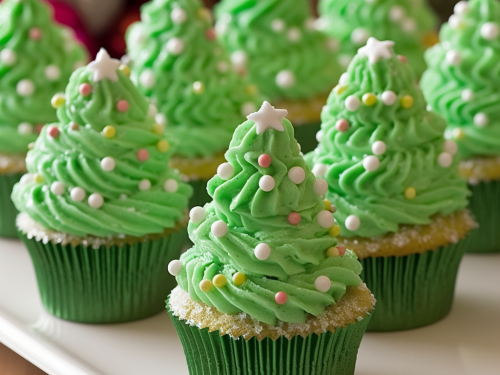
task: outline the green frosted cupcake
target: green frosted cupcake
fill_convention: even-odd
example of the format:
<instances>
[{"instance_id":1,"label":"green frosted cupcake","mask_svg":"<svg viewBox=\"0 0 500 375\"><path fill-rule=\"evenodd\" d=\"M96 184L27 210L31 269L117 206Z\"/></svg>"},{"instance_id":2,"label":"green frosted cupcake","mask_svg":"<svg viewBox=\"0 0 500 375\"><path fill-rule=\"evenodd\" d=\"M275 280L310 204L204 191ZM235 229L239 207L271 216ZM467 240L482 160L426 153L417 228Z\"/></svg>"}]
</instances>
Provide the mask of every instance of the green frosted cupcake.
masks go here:
<instances>
[{"instance_id":1,"label":"green frosted cupcake","mask_svg":"<svg viewBox=\"0 0 500 375\"><path fill-rule=\"evenodd\" d=\"M355 0L319 0L318 8L320 15L319 28L337 41L340 46L339 55L339 62L345 69L356 54L358 49L365 45L369 37L374 37L380 40L391 40L396 42L396 52L408 58L409 64L419 78L426 68L424 56L425 50L438 42L437 29L437 18L425 0L391 0L377 1Z\"/></svg>"},{"instance_id":2,"label":"green frosted cupcake","mask_svg":"<svg viewBox=\"0 0 500 375\"><path fill-rule=\"evenodd\" d=\"M257 108L258 100L257 89L232 68L229 57L217 42L212 24L212 16L209 10L203 7L199 0L153 0L142 7L141 14L142 21L132 25L127 34L127 43L128 55L132 62L132 78L137 84L141 92L150 98L158 105L159 113L155 120L160 124L166 126L168 132L179 145L172 160L172 166L178 169L195 188L191 206L202 205L209 200L206 190L206 182L216 174L217 168L224 160L224 155L236 125Z\"/></svg>"},{"instance_id":3,"label":"green frosted cupcake","mask_svg":"<svg viewBox=\"0 0 500 375\"><path fill-rule=\"evenodd\" d=\"M249 73L251 79L263 94L277 106L288 110L288 115L295 127L295 136L301 145L304 152L312 150L317 144L316 135L320 125L320 113L330 91L337 83L342 70L337 62L337 43L315 29L314 20L308 0L263 0L259 1L237 0L222 0L216 8L217 24L217 35L226 49L231 52L232 61L239 68Z\"/></svg>"},{"instance_id":4,"label":"green frosted cupcake","mask_svg":"<svg viewBox=\"0 0 500 375\"><path fill-rule=\"evenodd\" d=\"M140 94L127 75L129 69L112 58L102 49L95 62L77 70L72 76L64 95L57 95L52 102L58 107L59 122L45 126L26 160L28 172L14 188L12 198L20 213L17 220L19 232L29 251L34 264L43 304L50 313L67 320L91 323L113 323L145 318L161 311L174 282L165 272L170 261L179 255L186 238L187 206L192 190L190 186L181 182L178 173L168 167L171 151L163 129L154 122L155 108Z\"/></svg>"},{"instance_id":5,"label":"green frosted cupcake","mask_svg":"<svg viewBox=\"0 0 500 375\"><path fill-rule=\"evenodd\" d=\"M421 91L415 84L415 77L406 59L402 59L393 52L394 41L380 42L372 37L354 59L338 87L333 91L323 112L322 134L318 149L306 156L315 174L328 182L327 198L332 202L341 235L339 243L352 249L361 259L363 266L362 278L378 300L377 308L369 326L370 330L390 331L414 328L432 323L447 315L451 307L458 267L467 243L464 239L475 224L466 210L468 191L465 181L459 175L456 143L444 140L445 122L437 113L426 111L426 104Z\"/></svg>"},{"instance_id":6,"label":"green frosted cupcake","mask_svg":"<svg viewBox=\"0 0 500 375\"><path fill-rule=\"evenodd\" d=\"M65 87L71 74L76 67L86 63L87 57L83 49L74 39L69 29L64 28L53 21L48 6L39 0L4 0L0 6L0 90L0 237L17 237L15 225L16 210L10 198L13 187L26 171L25 158L28 147L37 137L42 124L57 120L56 111L51 107L50 98Z\"/></svg>"},{"instance_id":7,"label":"green frosted cupcake","mask_svg":"<svg viewBox=\"0 0 500 375\"><path fill-rule=\"evenodd\" d=\"M460 1L455 8L455 13L442 28L440 36L442 42L429 50L426 56L429 68L422 78L422 89L432 109L444 117L448 123L446 138L456 141L461 161L461 174L468 179L470 188L473 193L469 206L479 223L479 229L474 232L467 251L472 252L500 252L500 234L497 229L497 225L500 221L500 106L498 102L500 91L500 79L496 71L500 58L500 3L496 0L472 0L468 2Z\"/></svg>"},{"instance_id":8,"label":"green frosted cupcake","mask_svg":"<svg viewBox=\"0 0 500 375\"><path fill-rule=\"evenodd\" d=\"M168 298L167 308L181 339L191 374L353 374L358 348L374 307L375 300L360 278L361 266L353 252L337 247L337 239L329 233L334 223L333 213L325 209L324 197L327 187L325 180L316 179L305 163L293 134L293 126L285 118L287 110L277 110L266 101L259 111L248 116L248 120L237 128L226 155L228 162L220 166L218 175L208 182L208 191L214 202L191 209L188 233L195 246L169 265L169 270L177 279L179 285Z\"/></svg>"}]
</instances>

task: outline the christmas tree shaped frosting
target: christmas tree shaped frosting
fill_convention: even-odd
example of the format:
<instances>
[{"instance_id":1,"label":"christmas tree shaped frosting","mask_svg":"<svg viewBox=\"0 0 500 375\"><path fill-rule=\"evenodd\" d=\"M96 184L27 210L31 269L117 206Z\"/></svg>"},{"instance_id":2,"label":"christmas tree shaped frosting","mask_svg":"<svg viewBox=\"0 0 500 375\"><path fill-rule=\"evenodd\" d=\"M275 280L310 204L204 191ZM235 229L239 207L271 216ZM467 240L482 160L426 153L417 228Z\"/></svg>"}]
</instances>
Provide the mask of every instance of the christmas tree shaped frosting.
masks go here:
<instances>
[{"instance_id":1,"label":"christmas tree shaped frosting","mask_svg":"<svg viewBox=\"0 0 500 375\"><path fill-rule=\"evenodd\" d=\"M45 228L79 236L91 235L100 237L125 235L138 236L155 233L162 233L168 228L174 228L179 221L183 220L191 188L180 181L177 172L169 169L168 165L170 156L169 143L165 138L163 126L154 122L155 108L140 94L127 75L129 68L120 65L119 61L110 58L106 51L101 50L96 60L73 74L65 93L54 97L53 103L58 109L59 122L45 126L27 158L28 173L14 189L13 200L19 211L26 213Z\"/></svg>"},{"instance_id":2,"label":"christmas tree shaped frosting","mask_svg":"<svg viewBox=\"0 0 500 375\"><path fill-rule=\"evenodd\" d=\"M460 156L466 158L477 156L500 155L500 107L499 103L500 87L500 80L497 67L500 60L500 3L496 0L472 0L468 2L460 1L455 7L455 13L442 28L440 36L441 43L428 51L427 58L429 68L422 78L421 86L431 107L448 121L447 137L457 142Z\"/></svg>"},{"instance_id":3,"label":"christmas tree shaped frosting","mask_svg":"<svg viewBox=\"0 0 500 375\"><path fill-rule=\"evenodd\" d=\"M182 141L182 146L177 151L178 155L188 157L210 156L226 150L235 127L247 115L257 108L257 89L233 69L229 58L217 41L213 27L211 13L203 7L199 0L153 0L142 7L142 21L132 25L127 34L128 53L132 61L132 76L142 93L156 101L160 112L159 121L168 125L167 130L176 139Z\"/></svg>"},{"instance_id":4,"label":"christmas tree shaped frosting","mask_svg":"<svg viewBox=\"0 0 500 375\"><path fill-rule=\"evenodd\" d=\"M320 315L327 306L335 303L344 295L347 286L358 286L361 282L359 277L361 266L352 252L338 245L336 238L340 228L334 224L334 217L323 197L327 190L326 181L315 177L306 165L293 134L293 126L284 118L287 110L277 110L266 102L259 111L248 116L248 120L237 128L226 156L228 162L220 166L217 175L208 183L208 190L214 201L203 208L195 207L190 214L189 234L194 246L178 260L171 263L169 268L183 290L188 291L193 300L203 302L226 314L246 313L262 322L274 325L277 319L287 322L305 323L307 314Z\"/></svg>"},{"instance_id":5,"label":"christmas tree shaped frosting","mask_svg":"<svg viewBox=\"0 0 500 375\"><path fill-rule=\"evenodd\" d=\"M336 216L344 237L358 236L373 237L397 231L400 224L429 224L435 214L447 215L466 206L468 193L465 183L458 175L456 152L458 147L452 140L445 141L444 134L446 123L438 114L428 111L422 93L415 83L415 77L405 58L394 54L392 41L380 42L372 37L366 46L361 49L330 96L322 114L322 129L318 135L320 142L315 152L308 154L306 158L313 167L313 173L328 180L329 190L327 196L338 209Z\"/></svg>"},{"instance_id":6,"label":"christmas tree shaped frosting","mask_svg":"<svg viewBox=\"0 0 500 375\"><path fill-rule=\"evenodd\" d=\"M216 7L218 37L226 48L232 53L231 58L234 65L243 70L248 70L252 81L257 84L262 93L271 99L307 99L329 91L337 82L341 72L335 52L337 44L315 29L314 22L307 0L224 0Z\"/></svg>"},{"instance_id":7,"label":"christmas tree shaped frosting","mask_svg":"<svg viewBox=\"0 0 500 375\"><path fill-rule=\"evenodd\" d=\"M437 25L437 19L424 0L374 0L370 1L364 0L320 0L319 5L320 20L319 25L320 29L330 36L336 38L340 45L339 57L342 65L347 66L359 48L365 45L369 37L374 37L380 40L391 40L396 42L396 52L405 56L409 59L410 65L419 77L424 71L426 66L424 59L424 51L430 46L437 42L435 32Z\"/></svg>"},{"instance_id":8,"label":"christmas tree shaped frosting","mask_svg":"<svg viewBox=\"0 0 500 375\"><path fill-rule=\"evenodd\" d=\"M54 23L51 12L46 4L39 0L5 0L0 5L0 153L13 154L25 154L29 143L34 141L43 124L57 120L56 112L51 106L50 100L55 93L63 91L72 72L79 66L84 65L87 61L86 51L75 40L70 30Z\"/></svg>"}]
</instances>

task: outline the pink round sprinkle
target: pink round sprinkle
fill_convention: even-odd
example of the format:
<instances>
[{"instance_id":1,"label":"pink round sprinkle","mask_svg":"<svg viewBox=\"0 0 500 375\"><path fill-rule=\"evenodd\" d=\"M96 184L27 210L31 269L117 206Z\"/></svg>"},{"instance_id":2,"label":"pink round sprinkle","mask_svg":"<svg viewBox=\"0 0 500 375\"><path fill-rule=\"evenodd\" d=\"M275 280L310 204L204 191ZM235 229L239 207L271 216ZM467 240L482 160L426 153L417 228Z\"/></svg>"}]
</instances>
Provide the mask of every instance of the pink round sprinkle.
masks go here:
<instances>
[{"instance_id":1,"label":"pink round sprinkle","mask_svg":"<svg viewBox=\"0 0 500 375\"><path fill-rule=\"evenodd\" d=\"M148 160L149 158L149 153L146 149L142 149L137 152L137 157L139 161L144 162Z\"/></svg>"},{"instance_id":2,"label":"pink round sprinkle","mask_svg":"<svg viewBox=\"0 0 500 375\"><path fill-rule=\"evenodd\" d=\"M330 210L332 213L336 213L337 211L337 207L334 205L333 204L330 208Z\"/></svg>"},{"instance_id":3,"label":"pink round sprinkle","mask_svg":"<svg viewBox=\"0 0 500 375\"><path fill-rule=\"evenodd\" d=\"M337 250L338 250L340 256L342 257L344 256L346 252L346 248L343 246L337 246Z\"/></svg>"},{"instance_id":4,"label":"pink round sprinkle","mask_svg":"<svg viewBox=\"0 0 500 375\"><path fill-rule=\"evenodd\" d=\"M336 129L341 132L345 132L350 129L350 125L348 121L344 119L339 119L336 123Z\"/></svg>"},{"instance_id":5,"label":"pink round sprinkle","mask_svg":"<svg viewBox=\"0 0 500 375\"><path fill-rule=\"evenodd\" d=\"M281 291L277 293L276 293L275 297L275 301L280 305L284 305L287 301L288 297L286 292Z\"/></svg>"},{"instance_id":6,"label":"pink round sprinkle","mask_svg":"<svg viewBox=\"0 0 500 375\"><path fill-rule=\"evenodd\" d=\"M58 137L60 133L58 128L55 126L50 126L47 131L49 136L53 138L57 138Z\"/></svg>"},{"instance_id":7,"label":"pink round sprinkle","mask_svg":"<svg viewBox=\"0 0 500 375\"><path fill-rule=\"evenodd\" d=\"M408 60L405 56L401 55L398 55L398 58L401 62L406 63L408 62Z\"/></svg>"},{"instance_id":8,"label":"pink round sprinkle","mask_svg":"<svg viewBox=\"0 0 500 375\"><path fill-rule=\"evenodd\" d=\"M42 36L42 32L41 29L34 27L35 28L31 28L29 32L29 35L32 40L40 40Z\"/></svg>"},{"instance_id":9,"label":"pink round sprinkle","mask_svg":"<svg viewBox=\"0 0 500 375\"><path fill-rule=\"evenodd\" d=\"M216 33L214 29L213 28L209 28L206 32L206 35L207 39L212 41L216 39Z\"/></svg>"},{"instance_id":10,"label":"pink round sprinkle","mask_svg":"<svg viewBox=\"0 0 500 375\"><path fill-rule=\"evenodd\" d=\"M43 124L37 124L35 127L35 132L36 134L40 134L43 127Z\"/></svg>"},{"instance_id":11,"label":"pink round sprinkle","mask_svg":"<svg viewBox=\"0 0 500 375\"><path fill-rule=\"evenodd\" d=\"M265 168L269 167L271 163L271 157L267 154L263 154L259 156L258 161L260 167Z\"/></svg>"},{"instance_id":12,"label":"pink round sprinkle","mask_svg":"<svg viewBox=\"0 0 500 375\"><path fill-rule=\"evenodd\" d=\"M301 220L301 216L300 214L296 212L293 212L289 214L288 218L288 222L292 225L296 226L296 225L300 224Z\"/></svg>"},{"instance_id":13,"label":"pink round sprinkle","mask_svg":"<svg viewBox=\"0 0 500 375\"><path fill-rule=\"evenodd\" d=\"M129 105L128 101L124 100L120 100L117 104L117 110L121 112L125 112L128 111L129 107Z\"/></svg>"},{"instance_id":14,"label":"pink round sprinkle","mask_svg":"<svg viewBox=\"0 0 500 375\"><path fill-rule=\"evenodd\" d=\"M92 91L92 87L91 85L87 83L84 83L80 85L79 90L80 94L85 97L86 96L90 95Z\"/></svg>"}]
</instances>

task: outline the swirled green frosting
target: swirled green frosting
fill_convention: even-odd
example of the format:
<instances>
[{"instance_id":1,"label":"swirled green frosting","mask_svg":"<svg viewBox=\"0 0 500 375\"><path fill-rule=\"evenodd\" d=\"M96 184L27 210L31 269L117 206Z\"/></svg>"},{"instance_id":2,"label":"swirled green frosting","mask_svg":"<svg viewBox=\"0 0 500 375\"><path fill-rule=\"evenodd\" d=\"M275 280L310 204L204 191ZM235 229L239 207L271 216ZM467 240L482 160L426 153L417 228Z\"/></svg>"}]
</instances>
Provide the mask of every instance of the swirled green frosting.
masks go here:
<instances>
[{"instance_id":1,"label":"swirled green frosting","mask_svg":"<svg viewBox=\"0 0 500 375\"><path fill-rule=\"evenodd\" d=\"M329 190L327 197L338 208L336 218L341 228L341 236L378 237L390 232L397 232L400 224L429 224L433 215L438 214L447 215L466 206L468 192L465 181L459 177L455 144L444 139L446 123L437 113L426 111L426 103L420 90L415 83L415 77L409 65L395 56L389 42L371 41L375 44L354 58L340 84L331 94L322 114L322 125L321 140L317 149L305 157L316 173L328 180ZM385 52L385 57L375 54ZM378 55L378 61L370 61Z\"/></svg>"},{"instance_id":2,"label":"swirled green frosting","mask_svg":"<svg viewBox=\"0 0 500 375\"><path fill-rule=\"evenodd\" d=\"M252 81L257 85L263 94L272 99L287 99L296 100L307 99L329 91L337 82L341 72L335 52L336 44L314 28L314 21L307 0L223 0L216 6L217 26L218 36L224 46L235 56L244 54L247 61L246 65Z\"/></svg>"},{"instance_id":3,"label":"swirled green frosting","mask_svg":"<svg viewBox=\"0 0 500 375\"><path fill-rule=\"evenodd\" d=\"M411 66L419 78L426 68L424 57L424 51L433 43L435 38L434 34L437 27L437 19L425 0L377 0L373 1L359 0L319 0L320 29L330 36L337 39L340 45L339 54L341 65L346 66L356 54L358 49L364 45L369 37L374 37L380 40L391 40L396 42L396 52L407 57Z\"/></svg>"},{"instance_id":4,"label":"swirled green frosting","mask_svg":"<svg viewBox=\"0 0 500 375\"><path fill-rule=\"evenodd\" d=\"M206 157L226 150L236 125L248 114L256 109L258 102L257 90L243 77L232 68L229 57L216 40L209 11L203 7L199 0L153 0L142 7L141 13L142 21L132 25L127 34L127 42L128 54L132 61L132 77L143 94L151 98L157 103L160 113L166 116L167 131L182 144L177 151L178 155L191 158L196 157Z\"/></svg>"},{"instance_id":5,"label":"swirled green frosting","mask_svg":"<svg viewBox=\"0 0 500 375\"><path fill-rule=\"evenodd\" d=\"M72 75L65 94L66 102L58 110L59 122L44 127L34 147L27 155L27 168L29 173L14 188L12 198L19 211L27 213L32 219L49 229L79 236L91 235L101 237L126 235L137 236L164 232L168 228L174 228L184 217L191 190L190 186L180 182L177 172L168 168L168 164L171 151L166 151L167 144L162 130L154 122L152 108L125 74L116 70L120 64L117 60L111 60L104 50L98 56L98 62L79 69ZM96 78L97 71L105 76ZM123 105L125 100L129 107Z\"/></svg>"},{"instance_id":6,"label":"swirled green frosting","mask_svg":"<svg viewBox=\"0 0 500 375\"><path fill-rule=\"evenodd\" d=\"M193 300L203 302L226 314L246 313L262 322L274 325L278 321L304 323L308 313L319 316L327 306L335 303L342 297L348 286L358 286L361 282L359 277L361 266L354 253L348 250L344 256L327 257L327 249L336 246L337 241L321 223L319 217L326 214L334 225L331 211L325 211L324 199L313 189L316 179L305 164L293 135L293 128L290 121L283 119L284 130L268 129L258 135L254 121L247 121L237 128L226 156L227 160L234 169L233 177L216 176L208 183L208 190L214 201L204 207L205 219L190 222L188 232L195 245L181 257L182 266L177 277L178 285L190 294ZM304 180L299 183L293 182L288 175L292 167L300 167L305 174ZM265 191L258 186L263 176L273 176L275 187L270 191ZM219 221L227 224L229 232L220 238L215 235L212 225ZM255 250L259 244L268 245L271 249L269 257L263 260L257 257ZM325 276L332 284L321 292L314 285L319 276ZM300 225L292 225L288 220L288 215L293 212L301 215ZM258 160L263 153L271 157L270 167L262 167ZM214 280L214 286L208 291L203 291L199 284L205 280ZM285 304L278 304L275 299L278 292L285 292L288 298ZM219 288L215 282L217 275L224 275L228 282ZM241 285L232 278L239 272L245 275L245 280Z\"/></svg>"},{"instance_id":7,"label":"swirled green frosting","mask_svg":"<svg viewBox=\"0 0 500 375\"><path fill-rule=\"evenodd\" d=\"M54 23L48 7L42 0L4 0L0 6L0 152L8 154L23 154L27 152L27 146L37 138L36 126L57 120L56 112L51 106L50 100L54 94L63 90L73 70L87 62L87 55L82 46L77 43L70 30Z\"/></svg>"},{"instance_id":8,"label":"swirled green frosting","mask_svg":"<svg viewBox=\"0 0 500 375\"><path fill-rule=\"evenodd\" d=\"M459 147L460 156L465 159L475 156L491 156L500 154L500 79L498 75L500 56L500 38L498 32L500 25L500 3L495 0L472 0L468 2L463 2L456 8L458 12L450 18L450 22L443 25L440 35L441 43L429 50L426 56L429 68L422 78L421 86L432 109L444 117L448 123L447 137L456 141Z\"/></svg>"}]
</instances>

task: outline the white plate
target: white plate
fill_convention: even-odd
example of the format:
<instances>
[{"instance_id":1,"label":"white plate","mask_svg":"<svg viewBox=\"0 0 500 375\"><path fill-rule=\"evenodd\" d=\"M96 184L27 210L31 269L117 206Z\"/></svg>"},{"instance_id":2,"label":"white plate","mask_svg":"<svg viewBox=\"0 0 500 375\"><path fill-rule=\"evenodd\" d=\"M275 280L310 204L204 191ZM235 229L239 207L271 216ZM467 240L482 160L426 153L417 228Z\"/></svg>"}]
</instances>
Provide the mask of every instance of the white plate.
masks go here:
<instances>
[{"instance_id":1,"label":"white plate","mask_svg":"<svg viewBox=\"0 0 500 375\"><path fill-rule=\"evenodd\" d=\"M188 375L187 368L180 342L166 313L139 322L107 326L85 325L66 322L50 316L43 311L37 291L35 276L28 253L20 242L0 239L0 341L51 375ZM500 375L500 255L467 255L462 263L454 308L449 316L437 324L421 329L398 333L366 334L359 353L356 375Z\"/></svg>"}]
</instances>

